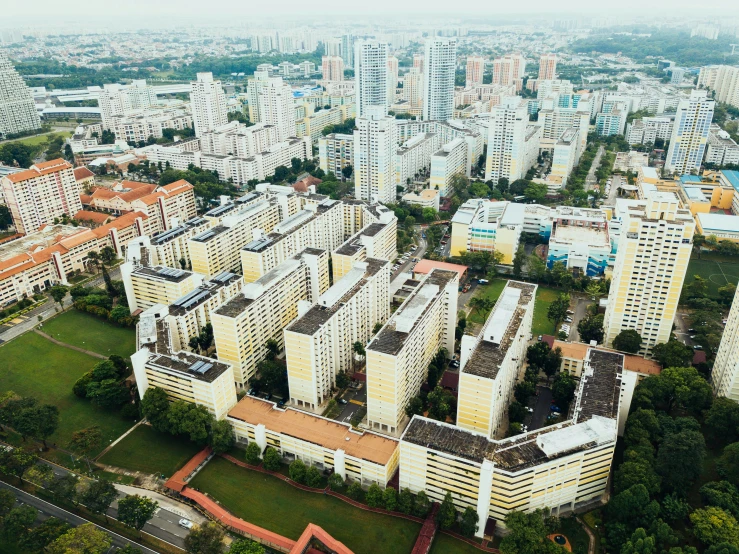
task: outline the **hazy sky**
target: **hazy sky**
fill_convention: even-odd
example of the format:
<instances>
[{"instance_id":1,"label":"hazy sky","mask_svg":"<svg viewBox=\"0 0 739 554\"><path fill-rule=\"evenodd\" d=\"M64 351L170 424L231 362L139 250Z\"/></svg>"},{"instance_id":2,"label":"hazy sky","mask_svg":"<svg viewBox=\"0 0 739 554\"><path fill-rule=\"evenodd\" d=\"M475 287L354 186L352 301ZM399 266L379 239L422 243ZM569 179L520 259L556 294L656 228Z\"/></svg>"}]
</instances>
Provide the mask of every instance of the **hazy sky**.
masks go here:
<instances>
[{"instance_id":1,"label":"hazy sky","mask_svg":"<svg viewBox=\"0 0 739 554\"><path fill-rule=\"evenodd\" d=\"M103 18L109 9L111 18L138 19L143 22L153 17L161 17L209 20L222 16L224 24L234 24L234 17L266 16L289 17L293 15L327 13L353 15L368 14L381 17L396 17L400 13L429 14L448 14L452 17L494 16L498 14L547 14L556 8L558 14L579 14L599 12L609 9L614 15L621 14L630 19L644 12L661 12L662 17L668 17L691 10L703 18L707 16L707 11L731 10L736 13L739 9L734 0L702 0L698 5L692 0L621 0L615 4L605 4L599 0L557 0L528 0L524 2L477 0L470 2L452 3L448 0L373 0L365 2L329 0L315 3L298 0L122 0L110 3L92 0L0 0L2 7L0 15L0 27L8 24L7 18L30 18L46 20L50 17L62 16L65 20L76 19L84 26L87 18Z\"/></svg>"}]
</instances>

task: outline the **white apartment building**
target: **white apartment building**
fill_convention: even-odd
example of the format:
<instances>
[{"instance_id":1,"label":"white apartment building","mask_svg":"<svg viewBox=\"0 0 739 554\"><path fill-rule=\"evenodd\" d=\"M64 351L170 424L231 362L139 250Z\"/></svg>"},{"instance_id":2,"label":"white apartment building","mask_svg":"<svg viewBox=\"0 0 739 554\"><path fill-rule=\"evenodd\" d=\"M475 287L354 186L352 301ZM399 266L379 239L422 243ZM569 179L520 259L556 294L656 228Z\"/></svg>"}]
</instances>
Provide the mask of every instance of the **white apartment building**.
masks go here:
<instances>
[{"instance_id":1,"label":"white apartment building","mask_svg":"<svg viewBox=\"0 0 739 554\"><path fill-rule=\"evenodd\" d=\"M395 103L396 95L399 79L399 61L397 57L393 56L388 56L387 67L388 75L387 79L388 93L388 104L391 105Z\"/></svg>"},{"instance_id":2,"label":"white apartment building","mask_svg":"<svg viewBox=\"0 0 739 554\"><path fill-rule=\"evenodd\" d=\"M579 140L578 157L584 152L587 144L587 137L591 118L590 105L586 102L581 102L577 108L545 107L539 111L537 124L542 128L541 143L541 149L553 149L555 145L566 129L573 127L579 130Z\"/></svg>"},{"instance_id":3,"label":"white apartment building","mask_svg":"<svg viewBox=\"0 0 739 554\"><path fill-rule=\"evenodd\" d=\"M17 232L23 234L34 232L43 225L53 223L55 219L65 214L71 217L81 210L82 206L72 165L60 158L35 164L26 170L6 175L0 179L1 195L10 212Z\"/></svg>"},{"instance_id":4,"label":"white apartment building","mask_svg":"<svg viewBox=\"0 0 739 554\"><path fill-rule=\"evenodd\" d=\"M417 396L426 377L429 364L440 348L446 348L448 352L453 352L459 278L458 272L433 269L383 327L366 348L367 398L367 412L368 424L372 429L391 434L399 434L406 419L405 408L412 397Z\"/></svg>"},{"instance_id":5,"label":"white apartment building","mask_svg":"<svg viewBox=\"0 0 739 554\"><path fill-rule=\"evenodd\" d=\"M444 145L431 157L430 184L431 188L439 191L439 194L443 197L449 196L452 192L451 184L455 175L464 175L469 176L471 173L471 158L469 155L467 142L461 136Z\"/></svg>"},{"instance_id":6,"label":"white apartment building","mask_svg":"<svg viewBox=\"0 0 739 554\"><path fill-rule=\"evenodd\" d=\"M579 144L579 130L575 128L571 128L564 131L555 145L552 157L552 162L550 175L561 179L562 187L565 187L568 179L574 167L578 164L579 160L578 150Z\"/></svg>"},{"instance_id":7,"label":"white apartment building","mask_svg":"<svg viewBox=\"0 0 739 554\"><path fill-rule=\"evenodd\" d=\"M608 302L604 318L604 344L610 347L614 338L625 329L635 329L642 337L642 354L649 353L656 344L668 342L670 335L691 252L695 223L690 211L681 208L677 197L674 193L652 192L643 200L617 200L615 216L622 220L621 228Z\"/></svg>"},{"instance_id":8,"label":"white apartment building","mask_svg":"<svg viewBox=\"0 0 739 554\"><path fill-rule=\"evenodd\" d=\"M191 128L194 120L188 110L177 108L167 109L147 109L134 112L130 111L125 115L109 117L107 128L115 134L117 140L121 140L133 144L146 141L151 137L158 139L163 137L163 130L172 129L181 131L187 128Z\"/></svg>"},{"instance_id":9,"label":"white apartment building","mask_svg":"<svg viewBox=\"0 0 739 554\"><path fill-rule=\"evenodd\" d=\"M260 122L248 127L244 124L237 121L232 121L200 135L200 151L204 154L209 154L223 156L234 156L240 158L248 158L259 154L265 151L271 146L280 142L277 126Z\"/></svg>"},{"instance_id":10,"label":"white apartment building","mask_svg":"<svg viewBox=\"0 0 739 554\"><path fill-rule=\"evenodd\" d=\"M340 81L344 80L344 60L339 56L322 56L322 79L325 81Z\"/></svg>"},{"instance_id":11,"label":"white apartment building","mask_svg":"<svg viewBox=\"0 0 739 554\"><path fill-rule=\"evenodd\" d=\"M388 63L388 46L387 42L371 41L356 41L355 46L355 79L356 109L357 117L367 116L369 106L379 107L383 111L382 116L386 115L389 104L387 79L388 75L387 67Z\"/></svg>"},{"instance_id":12,"label":"white apartment building","mask_svg":"<svg viewBox=\"0 0 739 554\"><path fill-rule=\"evenodd\" d=\"M395 118L387 115L387 110L384 106L371 105L366 108L365 114L356 117L356 124L357 128L354 132L354 161L355 197L366 201L383 203L394 202L396 198L394 157L398 142L398 132Z\"/></svg>"},{"instance_id":13,"label":"white apartment building","mask_svg":"<svg viewBox=\"0 0 739 554\"><path fill-rule=\"evenodd\" d=\"M110 129L116 117L123 117L132 112L146 109L157 105L157 98L153 87L147 84L145 80L133 80L130 85L106 84L98 95L98 103L100 108L103 128Z\"/></svg>"},{"instance_id":14,"label":"white apartment building","mask_svg":"<svg viewBox=\"0 0 739 554\"><path fill-rule=\"evenodd\" d=\"M342 169L348 165L353 167L354 161L353 151L354 143L354 136L347 134L333 133L318 139L319 159L319 166L325 173L332 172L337 176L342 176Z\"/></svg>"},{"instance_id":15,"label":"white apartment building","mask_svg":"<svg viewBox=\"0 0 739 554\"><path fill-rule=\"evenodd\" d=\"M511 97L492 109L490 120L487 152L485 181L491 180L495 183L501 178L507 178L510 182L523 177L528 169L526 165L526 146L528 119L527 104L521 97Z\"/></svg>"},{"instance_id":16,"label":"white apartment building","mask_svg":"<svg viewBox=\"0 0 739 554\"><path fill-rule=\"evenodd\" d=\"M0 95L0 137L10 134L21 133L41 128L40 118L36 109L35 103L29 89L22 78L15 69L5 53L0 51L0 91L3 91Z\"/></svg>"},{"instance_id":17,"label":"white apartment building","mask_svg":"<svg viewBox=\"0 0 739 554\"><path fill-rule=\"evenodd\" d=\"M465 88L469 88L483 84L484 71L485 67L485 59L481 56L468 56L466 66L466 75Z\"/></svg>"},{"instance_id":18,"label":"white apartment building","mask_svg":"<svg viewBox=\"0 0 739 554\"><path fill-rule=\"evenodd\" d=\"M672 133L674 121L674 116L655 116L634 120L626 126L625 138L631 145L640 144L655 143L656 139L669 140Z\"/></svg>"},{"instance_id":19,"label":"white apartment building","mask_svg":"<svg viewBox=\"0 0 739 554\"><path fill-rule=\"evenodd\" d=\"M423 120L432 120L445 121L453 118L454 102L454 94L456 63L456 48L457 42L455 38L432 37L426 40L425 49L425 72L423 106Z\"/></svg>"},{"instance_id":20,"label":"white apartment building","mask_svg":"<svg viewBox=\"0 0 739 554\"><path fill-rule=\"evenodd\" d=\"M401 98L410 105L411 109L417 109L421 107L423 102L423 78L424 80L423 74L420 69L413 67L402 77L403 85L401 93Z\"/></svg>"},{"instance_id":21,"label":"white apartment building","mask_svg":"<svg viewBox=\"0 0 739 554\"><path fill-rule=\"evenodd\" d=\"M510 403L516 382L523 377L525 356L530 337L537 285L508 281L491 312L479 336L463 335L461 343L459 387L456 422L458 427L480 433L491 439L502 438L507 410Z\"/></svg>"},{"instance_id":22,"label":"white apartment building","mask_svg":"<svg viewBox=\"0 0 739 554\"><path fill-rule=\"evenodd\" d=\"M127 261L121 265L121 278L125 289L129 307L132 313L138 310L145 310L157 304L167 306L173 303L178 299L191 292L203 283L203 275L190 271L160 266L149 266L146 259L136 258L133 250L129 252Z\"/></svg>"},{"instance_id":23,"label":"white apartment building","mask_svg":"<svg viewBox=\"0 0 739 554\"><path fill-rule=\"evenodd\" d=\"M409 184L414 182L419 173L429 170L432 156L438 150L441 145L441 137L435 133L421 133L404 142L396 151L395 158L395 185L406 188Z\"/></svg>"},{"instance_id":24,"label":"white apartment building","mask_svg":"<svg viewBox=\"0 0 739 554\"><path fill-rule=\"evenodd\" d=\"M712 387L715 395L729 398L739 403L739 295L735 294L716 356L711 376Z\"/></svg>"},{"instance_id":25,"label":"white apartment building","mask_svg":"<svg viewBox=\"0 0 739 554\"><path fill-rule=\"evenodd\" d=\"M228 111L226 97L220 81L214 81L212 73L198 73L196 81L191 82L191 91L190 95L195 134L199 136L229 122L227 117Z\"/></svg>"},{"instance_id":26,"label":"white apartment building","mask_svg":"<svg viewBox=\"0 0 739 554\"><path fill-rule=\"evenodd\" d=\"M332 263L332 273L334 281L340 279L355 267L357 263L370 259L376 259L392 261L397 258L397 219L392 211L386 210L380 213L379 221L369 223L357 233L352 236L337 249L331 253Z\"/></svg>"},{"instance_id":27,"label":"white apartment building","mask_svg":"<svg viewBox=\"0 0 739 554\"><path fill-rule=\"evenodd\" d=\"M357 342L365 345L372 336L373 326L384 323L390 315L390 261L369 258L364 261L355 263L354 267L318 298L317 303L300 311L299 318L284 329L284 338L291 404L312 411L320 410L331 397L336 381L336 375L343 371L350 375L354 368L354 357L353 344Z\"/></svg>"},{"instance_id":28,"label":"white apartment building","mask_svg":"<svg viewBox=\"0 0 739 554\"><path fill-rule=\"evenodd\" d=\"M698 81L698 86L702 86L711 89L715 91L715 100L739 107L739 67L724 65L706 66L701 68Z\"/></svg>"},{"instance_id":29,"label":"white apartment building","mask_svg":"<svg viewBox=\"0 0 739 554\"><path fill-rule=\"evenodd\" d=\"M705 162L714 164L718 166L733 164L739 164L739 146L726 131L722 130L718 125L712 124L709 132Z\"/></svg>"},{"instance_id":30,"label":"white apartment building","mask_svg":"<svg viewBox=\"0 0 739 554\"><path fill-rule=\"evenodd\" d=\"M277 130L277 137L280 142L286 141L290 137L295 137L295 108L291 86L283 81L281 77L270 78L259 88L257 98L259 109L259 121L265 124L274 126Z\"/></svg>"},{"instance_id":31,"label":"white apartment building","mask_svg":"<svg viewBox=\"0 0 739 554\"><path fill-rule=\"evenodd\" d=\"M185 266L189 267L191 262L188 244L189 239L212 226L207 219L196 216L185 221L181 224L166 231L157 234L150 238L149 247L150 262L154 265L160 265L170 267L177 267L182 265L181 261L184 260Z\"/></svg>"},{"instance_id":32,"label":"white apartment building","mask_svg":"<svg viewBox=\"0 0 739 554\"><path fill-rule=\"evenodd\" d=\"M309 248L292 258L283 262L255 282L246 284L240 293L210 313L219 360L232 365L237 386L242 390L256 373L258 363L264 360L267 353L266 343L271 338L283 345L283 329L298 316L298 307L301 301L315 302L329 288L328 261L328 251Z\"/></svg>"},{"instance_id":33,"label":"white apartment building","mask_svg":"<svg viewBox=\"0 0 739 554\"><path fill-rule=\"evenodd\" d=\"M257 123L262 121L259 109L259 94L262 87L269 81L270 75L269 71L265 70L258 70L254 72L253 76L247 79L247 101L249 113L249 119L251 123Z\"/></svg>"},{"instance_id":34,"label":"white apartment building","mask_svg":"<svg viewBox=\"0 0 739 554\"><path fill-rule=\"evenodd\" d=\"M664 167L665 171L673 172L681 175L686 173L697 172L700 168L705 152L709 131L713 116L715 101L708 98L706 90L692 90L690 98L681 100L678 106L677 112Z\"/></svg>"},{"instance_id":35,"label":"white apartment building","mask_svg":"<svg viewBox=\"0 0 739 554\"><path fill-rule=\"evenodd\" d=\"M295 134L298 137L309 136L313 143L320 141L323 136L323 130L327 127L343 123L348 119L355 118L355 104L352 103L348 104L340 105L327 109L307 110L308 114L296 121Z\"/></svg>"}]
</instances>

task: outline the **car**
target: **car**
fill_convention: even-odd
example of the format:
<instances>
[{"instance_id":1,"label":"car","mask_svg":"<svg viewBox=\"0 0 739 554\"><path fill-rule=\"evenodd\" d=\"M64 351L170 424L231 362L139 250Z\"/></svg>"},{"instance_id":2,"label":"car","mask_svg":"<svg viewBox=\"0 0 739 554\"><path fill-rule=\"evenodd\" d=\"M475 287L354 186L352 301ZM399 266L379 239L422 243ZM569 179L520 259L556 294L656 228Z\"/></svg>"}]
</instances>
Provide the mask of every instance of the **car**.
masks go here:
<instances>
[{"instance_id":1,"label":"car","mask_svg":"<svg viewBox=\"0 0 739 554\"><path fill-rule=\"evenodd\" d=\"M692 340L694 340L695 339L697 335L690 335L689 339L690 338Z\"/></svg>"},{"instance_id":2,"label":"car","mask_svg":"<svg viewBox=\"0 0 739 554\"><path fill-rule=\"evenodd\" d=\"M349 402L348 401L342 398L338 400L339 405L340 404L345 405Z\"/></svg>"},{"instance_id":3,"label":"car","mask_svg":"<svg viewBox=\"0 0 739 554\"><path fill-rule=\"evenodd\" d=\"M570 317L566 317L565 320L565 322L570 323L572 323L573 319Z\"/></svg>"},{"instance_id":4,"label":"car","mask_svg":"<svg viewBox=\"0 0 739 554\"><path fill-rule=\"evenodd\" d=\"M573 310L567 310L566 313L572 315L575 313Z\"/></svg>"},{"instance_id":5,"label":"car","mask_svg":"<svg viewBox=\"0 0 739 554\"><path fill-rule=\"evenodd\" d=\"M703 346L701 345L695 345L693 346L694 350L703 350Z\"/></svg>"},{"instance_id":6,"label":"car","mask_svg":"<svg viewBox=\"0 0 739 554\"><path fill-rule=\"evenodd\" d=\"M253 388L251 388L247 391L247 395L252 396L254 396L256 394Z\"/></svg>"},{"instance_id":7,"label":"car","mask_svg":"<svg viewBox=\"0 0 739 554\"><path fill-rule=\"evenodd\" d=\"M693 328L689 328L687 331L690 333L694 333L697 331Z\"/></svg>"},{"instance_id":8,"label":"car","mask_svg":"<svg viewBox=\"0 0 739 554\"><path fill-rule=\"evenodd\" d=\"M543 336L542 335L538 335L538 338L537 339L539 342L543 340Z\"/></svg>"},{"instance_id":9,"label":"car","mask_svg":"<svg viewBox=\"0 0 739 554\"><path fill-rule=\"evenodd\" d=\"M534 411L534 409L530 407L527 407L525 408L528 413L533 413Z\"/></svg>"},{"instance_id":10,"label":"car","mask_svg":"<svg viewBox=\"0 0 739 554\"><path fill-rule=\"evenodd\" d=\"M460 364L459 363L458 361L451 361L449 365L454 368L458 368Z\"/></svg>"},{"instance_id":11,"label":"car","mask_svg":"<svg viewBox=\"0 0 739 554\"><path fill-rule=\"evenodd\" d=\"M190 520L183 518L179 520L178 524L179 526L189 530L193 528L194 525Z\"/></svg>"},{"instance_id":12,"label":"car","mask_svg":"<svg viewBox=\"0 0 739 554\"><path fill-rule=\"evenodd\" d=\"M560 413L561 411L561 410L558 406L554 405L551 405L550 407L550 411L556 413Z\"/></svg>"}]
</instances>

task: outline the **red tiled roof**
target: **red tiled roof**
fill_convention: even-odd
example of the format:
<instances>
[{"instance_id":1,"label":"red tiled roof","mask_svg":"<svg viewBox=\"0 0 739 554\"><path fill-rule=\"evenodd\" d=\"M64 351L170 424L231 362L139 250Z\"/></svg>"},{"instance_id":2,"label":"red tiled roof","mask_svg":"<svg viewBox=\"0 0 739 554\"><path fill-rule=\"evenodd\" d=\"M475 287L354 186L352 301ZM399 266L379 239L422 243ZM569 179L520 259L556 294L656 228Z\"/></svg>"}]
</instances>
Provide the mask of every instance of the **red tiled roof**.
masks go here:
<instances>
[{"instance_id":1,"label":"red tiled roof","mask_svg":"<svg viewBox=\"0 0 739 554\"><path fill-rule=\"evenodd\" d=\"M74 219L80 221L90 221L99 224L103 224L107 222L112 216L109 214L99 212L84 210L80 210L74 215Z\"/></svg>"},{"instance_id":2,"label":"red tiled roof","mask_svg":"<svg viewBox=\"0 0 739 554\"><path fill-rule=\"evenodd\" d=\"M74 169L74 175L76 180L79 181L90 177L94 177L94 173L87 168L83 166L84 167L79 167Z\"/></svg>"}]
</instances>

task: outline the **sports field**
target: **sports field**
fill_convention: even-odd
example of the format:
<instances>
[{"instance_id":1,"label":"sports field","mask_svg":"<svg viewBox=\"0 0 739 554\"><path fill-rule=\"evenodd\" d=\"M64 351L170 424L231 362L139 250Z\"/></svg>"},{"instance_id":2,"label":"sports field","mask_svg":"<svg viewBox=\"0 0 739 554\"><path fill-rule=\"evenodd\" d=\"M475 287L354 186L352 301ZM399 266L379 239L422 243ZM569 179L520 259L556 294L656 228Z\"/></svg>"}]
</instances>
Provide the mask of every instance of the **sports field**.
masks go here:
<instances>
[{"instance_id":1,"label":"sports field","mask_svg":"<svg viewBox=\"0 0 739 554\"><path fill-rule=\"evenodd\" d=\"M685 286L693 282L695 275L699 275L708 281L708 294L713 297L718 296L718 289L729 283L735 284L739 283L739 261L725 261L721 258L715 257L708 257L704 255L703 259L691 258L686 275Z\"/></svg>"}]
</instances>

